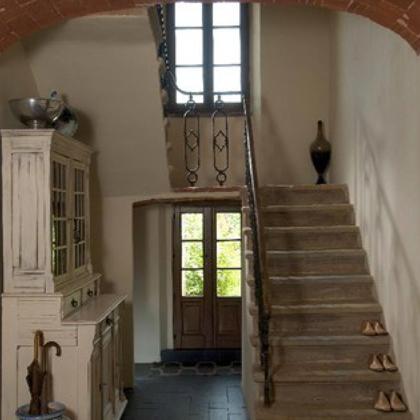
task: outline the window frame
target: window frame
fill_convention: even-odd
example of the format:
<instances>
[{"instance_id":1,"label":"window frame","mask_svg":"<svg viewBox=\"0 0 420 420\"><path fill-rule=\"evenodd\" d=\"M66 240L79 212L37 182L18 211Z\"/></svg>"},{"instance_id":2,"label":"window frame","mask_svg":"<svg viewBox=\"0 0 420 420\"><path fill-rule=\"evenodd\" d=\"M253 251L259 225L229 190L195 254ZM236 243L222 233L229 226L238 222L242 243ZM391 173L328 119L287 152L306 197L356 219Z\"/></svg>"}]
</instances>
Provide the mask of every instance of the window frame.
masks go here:
<instances>
[{"instance_id":1,"label":"window frame","mask_svg":"<svg viewBox=\"0 0 420 420\"><path fill-rule=\"evenodd\" d=\"M214 98L213 83L213 44L212 3L203 3L203 74L204 99L203 103L196 103L196 109L200 114L209 115L216 110ZM240 28L241 50L241 85L242 95L249 96L249 53L248 49L249 41L249 7L247 3L240 3ZM176 64L175 59L175 3L166 5L166 29L168 46L169 62L170 71L175 75ZM182 115L186 110L185 104L180 104L176 103L176 87L171 83L168 89L169 100L164 109L168 115ZM242 114L242 103L224 103L224 110L231 115Z\"/></svg>"}]
</instances>

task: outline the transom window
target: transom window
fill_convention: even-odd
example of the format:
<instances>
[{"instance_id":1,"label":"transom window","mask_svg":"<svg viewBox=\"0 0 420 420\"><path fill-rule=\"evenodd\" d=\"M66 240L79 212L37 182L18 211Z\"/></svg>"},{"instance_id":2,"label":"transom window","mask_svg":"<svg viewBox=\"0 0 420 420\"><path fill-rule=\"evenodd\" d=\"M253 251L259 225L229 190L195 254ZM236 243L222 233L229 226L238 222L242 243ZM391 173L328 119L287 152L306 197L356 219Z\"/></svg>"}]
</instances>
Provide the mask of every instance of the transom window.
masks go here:
<instances>
[{"instance_id":1,"label":"transom window","mask_svg":"<svg viewBox=\"0 0 420 420\"><path fill-rule=\"evenodd\" d=\"M197 105L198 109L211 110L219 97L227 104L227 108L237 108L241 101L241 96L245 91L247 84L246 46L247 26L247 6L236 2L207 4L184 2L178 2L167 6L167 25L170 65L176 79L178 87L184 91L194 93L193 98ZM189 96L178 91L171 87L169 109L178 110L184 109L184 104L188 101Z\"/></svg>"}]
</instances>

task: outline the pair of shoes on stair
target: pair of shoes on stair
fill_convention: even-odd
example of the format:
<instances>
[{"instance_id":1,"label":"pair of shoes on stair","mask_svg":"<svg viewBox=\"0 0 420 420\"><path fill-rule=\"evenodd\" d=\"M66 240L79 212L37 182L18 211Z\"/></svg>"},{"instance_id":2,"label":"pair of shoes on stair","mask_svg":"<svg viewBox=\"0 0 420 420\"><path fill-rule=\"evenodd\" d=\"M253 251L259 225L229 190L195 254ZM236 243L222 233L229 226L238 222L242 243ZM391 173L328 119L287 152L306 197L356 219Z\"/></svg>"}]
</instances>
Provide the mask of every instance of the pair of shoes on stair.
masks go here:
<instances>
[{"instance_id":1,"label":"pair of shoes on stair","mask_svg":"<svg viewBox=\"0 0 420 420\"><path fill-rule=\"evenodd\" d=\"M376 321L366 321L362 329L362 334L366 336L381 336L388 335L388 333L381 323L382 322Z\"/></svg>"},{"instance_id":2,"label":"pair of shoes on stair","mask_svg":"<svg viewBox=\"0 0 420 420\"><path fill-rule=\"evenodd\" d=\"M398 367L396 366L389 355L383 354L374 354L372 358L372 360L369 366L369 369L376 372L384 372L382 371L394 372L398 371Z\"/></svg>"},{"instance_id":3,"label":"pair of shoes on stair","mask_svg":"<svg viewBox=\"0 0 420 420\"><path fill-rule=\"evenodd\" d=\"M392 390L390 397L388 398L387 394L381 391L378 396L377 400L374 407L377 411L386 412L407 412L407 407L402 400L402 399L398 393Z\"/></svg>"}]
</instances>

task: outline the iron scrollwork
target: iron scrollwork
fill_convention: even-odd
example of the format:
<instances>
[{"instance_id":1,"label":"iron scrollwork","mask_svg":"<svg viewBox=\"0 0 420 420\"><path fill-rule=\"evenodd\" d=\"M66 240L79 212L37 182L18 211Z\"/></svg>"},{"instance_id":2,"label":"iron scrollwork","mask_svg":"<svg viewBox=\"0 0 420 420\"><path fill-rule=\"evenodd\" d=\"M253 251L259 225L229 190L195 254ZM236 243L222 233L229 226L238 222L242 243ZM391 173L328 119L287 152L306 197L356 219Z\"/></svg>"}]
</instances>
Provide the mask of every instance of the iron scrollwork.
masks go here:
<instances>
[{"instance_id":1,"label":"iron scrollwork","mask_svg":"<svg viewBox=\"0 0 420 420\"><path fill-rule=\"evenodd\" d=\"M187 175L187 180L192 187L198 182L198 171L200 168L200 116L196 109L196 104L193 98L192 94L190 94L189 99L186 104L186 111L183 116L184 120L184 141L185 163Z\"/></svg>"},{"instance_id":2,"label":"iron scrollwork","mask_svg":"<svg viewBox=\"0 0 420 420\"><path fill-rule=\"evenodd\" d=\"M227 179L226 173L229 168L229 132L228 117L224 109L224 103L221 99L221 95L218 95L218 99L215 103L215 110L212 115L212 126L213 148L213 163L214 167L217 172L216 179L220 186L223 186ZM217 123L221 120L221 124Z\"/></svg>"}]
</instances>

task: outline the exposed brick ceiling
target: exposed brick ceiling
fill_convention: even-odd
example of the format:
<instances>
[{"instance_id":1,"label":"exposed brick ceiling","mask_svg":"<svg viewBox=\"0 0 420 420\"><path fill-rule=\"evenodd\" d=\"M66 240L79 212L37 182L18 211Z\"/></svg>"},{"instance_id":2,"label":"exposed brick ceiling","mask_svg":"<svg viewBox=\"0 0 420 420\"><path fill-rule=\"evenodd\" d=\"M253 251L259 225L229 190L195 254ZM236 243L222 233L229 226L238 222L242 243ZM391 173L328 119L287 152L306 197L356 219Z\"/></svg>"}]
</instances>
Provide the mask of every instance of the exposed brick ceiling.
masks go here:
<instances>
[{"instance_id":1,"label":"exposed brick ceiling","mask_svg":"<svg viewBox=\"0 0 420 420\"><path fill-rule=\"evenodd\" d=\"M67 19L99 12L126 9L145 4L151 4L154 0L0 0L0 51L4 50L15 42L28 36L37 30L48 27ZM420 54L420 0L259 0L271 4L293 5L294 4L319 6L334 10L346 11L367 17L381 25L390 29L398 34L403 38L414 48L416 52Z\"/></svg>"}]
</instances>

